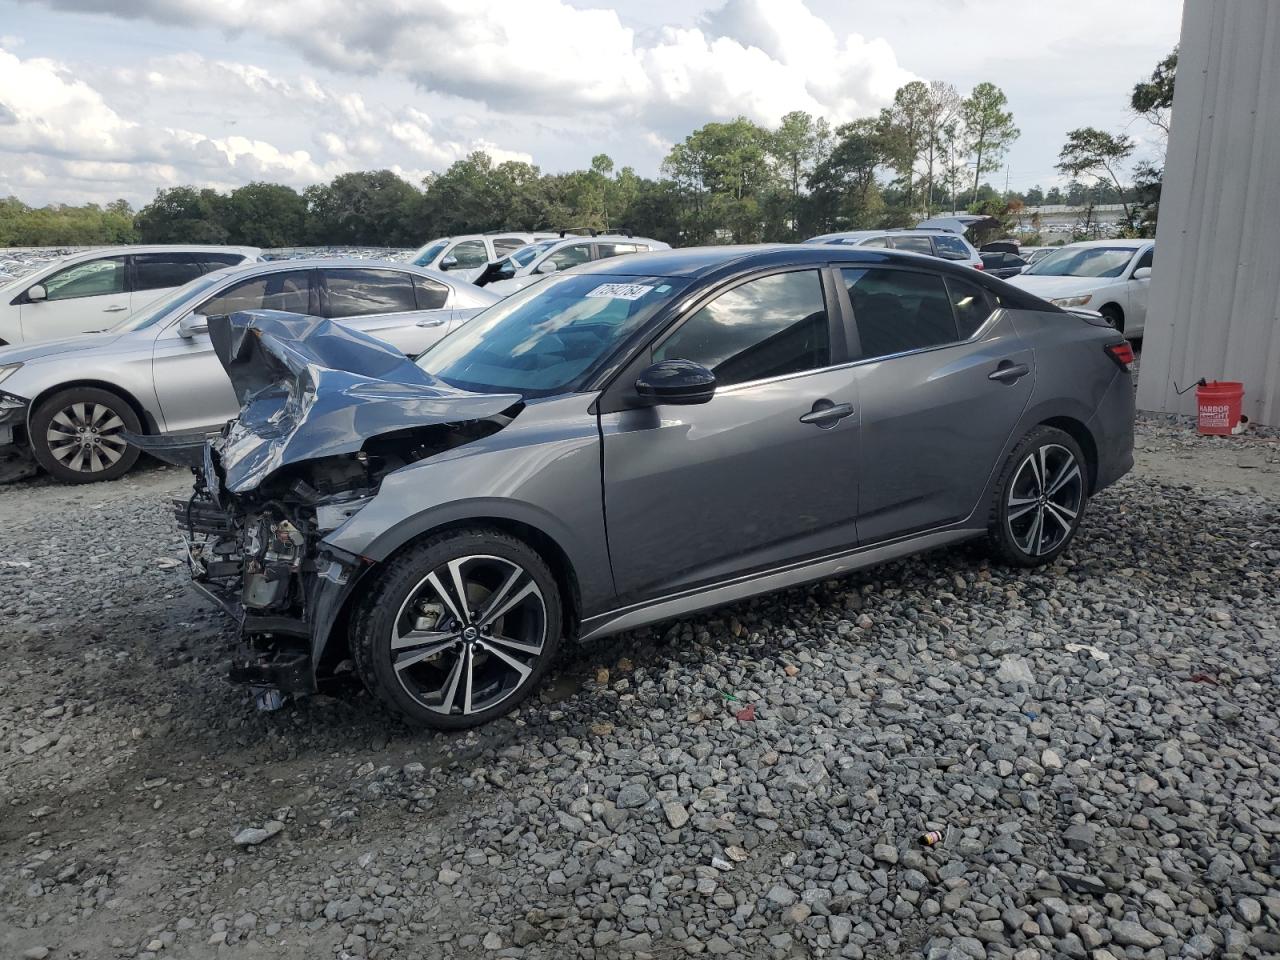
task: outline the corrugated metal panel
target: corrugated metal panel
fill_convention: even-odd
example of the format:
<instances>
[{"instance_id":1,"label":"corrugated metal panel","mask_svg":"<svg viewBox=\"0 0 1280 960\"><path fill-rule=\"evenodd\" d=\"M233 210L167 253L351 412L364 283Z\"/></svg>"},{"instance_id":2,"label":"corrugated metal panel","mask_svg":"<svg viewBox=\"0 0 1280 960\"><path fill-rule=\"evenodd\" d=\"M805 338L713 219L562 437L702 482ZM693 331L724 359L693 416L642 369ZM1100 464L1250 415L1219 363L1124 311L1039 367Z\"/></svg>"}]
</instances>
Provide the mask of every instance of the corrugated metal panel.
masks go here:
<instances>
[{"instance_id":1,"label":"corrugated metal panel","mask_svg":"<svg viewBox=\"0 0 1280 960\"><path fill-rule=\"evenodd\" d=\"M1190 413L1195 410L1194 392L1177 398L1173 383L1185 386L1200 377L1244 381L1246 392L1244 411L1257 422L1280 426L1280 3L1275 0L1190 0L1184 4L1179 64L1138 393L1140 409Z\"/></svg>"}]
</instances>

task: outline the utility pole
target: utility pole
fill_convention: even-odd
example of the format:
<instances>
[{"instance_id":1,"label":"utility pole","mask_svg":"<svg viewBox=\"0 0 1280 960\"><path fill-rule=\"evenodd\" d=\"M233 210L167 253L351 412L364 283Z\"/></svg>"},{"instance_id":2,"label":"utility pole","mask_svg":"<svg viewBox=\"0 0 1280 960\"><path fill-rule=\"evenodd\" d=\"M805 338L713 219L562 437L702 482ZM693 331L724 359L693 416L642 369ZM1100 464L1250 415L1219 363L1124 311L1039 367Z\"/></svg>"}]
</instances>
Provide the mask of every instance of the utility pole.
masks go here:
<instances>
[{"instance_id":1,"label":"utility pole","mask_svg":"<svg viewBox=\"0 0 1280 960\"><path fill-rule=\"evenodd\" d=\"M1004 194L1004 199L1007 205L1009 197L1010 168L1009 163L1006 166L1006 184Z\"/></svg>"}]
</instances>

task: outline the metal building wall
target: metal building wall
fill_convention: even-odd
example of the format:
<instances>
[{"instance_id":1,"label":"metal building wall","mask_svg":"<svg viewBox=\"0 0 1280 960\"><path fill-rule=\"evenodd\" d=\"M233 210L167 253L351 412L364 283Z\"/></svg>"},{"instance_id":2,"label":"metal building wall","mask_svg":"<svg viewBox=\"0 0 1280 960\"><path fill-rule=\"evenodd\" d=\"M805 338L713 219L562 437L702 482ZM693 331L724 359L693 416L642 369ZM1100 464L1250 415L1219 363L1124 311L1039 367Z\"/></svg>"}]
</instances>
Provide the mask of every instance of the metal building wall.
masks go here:
<instances>
[{"instance_id":1,"label":"metal building wall","mask_svg":"<svg viewBox=\"0 0 1280 960\"><path fill-rule=\"evenodd\" d=\"M1245 382L1244 412L1254 421L1280 427L1280 0L1185 0L1179 62L1137 399L1140 410L1194 413L1194 391L1177 398L1172 383L1185 386L1201 377Z\"/></svg>"}]
</instances>

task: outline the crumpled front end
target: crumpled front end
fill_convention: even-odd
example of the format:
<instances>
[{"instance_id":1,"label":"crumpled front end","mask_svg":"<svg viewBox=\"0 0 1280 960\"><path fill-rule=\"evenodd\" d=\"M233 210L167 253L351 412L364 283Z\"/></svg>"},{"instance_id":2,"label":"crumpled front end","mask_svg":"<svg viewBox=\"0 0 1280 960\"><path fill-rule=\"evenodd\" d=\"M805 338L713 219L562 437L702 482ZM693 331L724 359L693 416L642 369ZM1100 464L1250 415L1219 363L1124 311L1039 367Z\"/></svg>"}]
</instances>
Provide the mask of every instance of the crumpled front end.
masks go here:
<instances>
[{"instance_id":1,"label":"crumpled front end","mask_svg":"<svg viewBox=\"0 0 1280 960\"><path fill-rule=\"evenodd\" d=\"M257 312L210 318L211 339L242 403L241 416L203 444L139 443L157 456L193 467L196 479L192 496L174 502L176 520L186 535L193 583L239 622L239 642L230 673L233 680L292 693L314 690L317 674L345 657L345 644L331 652L327 643L344 616L356 583L371 564L325 542L325 537L378 496L382 478L396 469L499 431L520 411L519 396L466 393L435 380L384 342L326 320L276 312Z\"/></svg>"}]
</instances>

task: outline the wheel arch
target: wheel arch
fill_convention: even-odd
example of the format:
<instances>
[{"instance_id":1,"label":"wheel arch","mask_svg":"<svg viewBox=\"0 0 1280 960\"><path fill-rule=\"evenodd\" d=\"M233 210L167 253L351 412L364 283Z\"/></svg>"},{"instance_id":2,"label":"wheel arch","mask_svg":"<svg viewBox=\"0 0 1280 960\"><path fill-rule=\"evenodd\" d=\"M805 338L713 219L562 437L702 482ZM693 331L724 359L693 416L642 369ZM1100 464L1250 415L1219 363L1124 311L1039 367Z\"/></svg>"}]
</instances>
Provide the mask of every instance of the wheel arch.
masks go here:
<instances>
[{"instance_id":1,"label":"wheel arch","mask_svg":"<svg viewBox=\"0 0 1280 960\"><path fill-rule=\"evenodd\" d=\"M321 664L330 669L348 654L350 617L357 600L368 588L368 582L396 558L427 538L449 531L474 528L490 528L514 537L527 544L539 554L549 566L560 590L561 610L565 636L571 639L578 635L582 618L582 597L577 573L567 551L557 539L533 524L509 517L478 515L447 520L414 532L377 561L364 568L342 601L339 609L322 637L315 638L313 649L314 666L319 670Z\"/></svg>"},{"instance_id":2,"label":"wheel arch","mask_svg":"<svg viewBox=\"0 0 1280 960\"><path fill-rule=\"evenodd\" d=\"M1125 312L1122 306L1117 302L1113 300L1101 305L1097 310L1101 313L1111 310L1114 311L1118 319L1118 328L1122 333L1125 320Z\"/></svg>"},{"instance_id":3,"label":"wheel arch","mask_svg":"<svg viewBox=\"0 0 1280 960\"><path fill-rule=\"evenodd\" d=\"M30 419L39 406L56 393L79 387L85 387L102 390L117 396L127 403L138 418L146 433L153 434L160 432L156 419L130 390L112 382L90 378L82 378L52 385L40 391L31 401L28 408L28 432L30 428Z\"/></svg>"},{"instance_id":4,"label":"wheel arch","mask_svg":"<svg viewBox=\"0 0 1280 960\"><path fill-rule=\"evenodd\" d=\"M1047 426L1062 430L1076 441L1085 457L1088 482L1088 488L1090 495L1096 489L1098 472L1098 448L1096 440L1086 424L1078 419L1068 416L1055 416L1044 420L1038 425Z\"/></svg>"}]
</instances>

